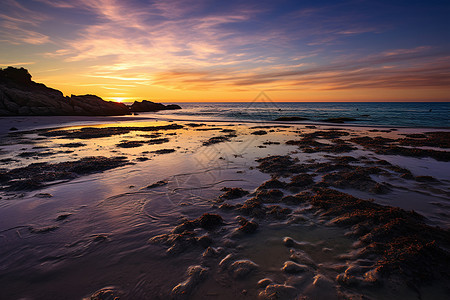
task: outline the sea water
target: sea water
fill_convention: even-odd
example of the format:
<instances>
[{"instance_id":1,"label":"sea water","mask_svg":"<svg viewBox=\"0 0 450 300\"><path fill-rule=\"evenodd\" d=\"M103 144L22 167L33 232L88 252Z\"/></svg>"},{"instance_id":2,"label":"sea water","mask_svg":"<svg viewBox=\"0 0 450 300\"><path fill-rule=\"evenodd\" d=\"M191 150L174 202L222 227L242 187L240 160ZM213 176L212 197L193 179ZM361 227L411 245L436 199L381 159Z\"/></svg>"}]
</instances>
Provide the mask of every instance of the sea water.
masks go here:
<instances>
[{"instance_id":1,"label":"sea water","mask_svg":"<svg viewBox=\"0 0 450 300\"><path fill-rule=\"evenodd\" d=\"M351 118L356 120L345 123L349 125L407 127L423 128L428 127L446 128L450 127L450 102L313 102L278 102L267 101L263 102L189 102L178 103L182 108L181 110L163 111L156 113L140 113L140 116L155 116L180 120L198 120L262 122L273 121L280 117L301 117L309 119L299 123L318 123L330 118Z\"/></svg>"}]
</instances>

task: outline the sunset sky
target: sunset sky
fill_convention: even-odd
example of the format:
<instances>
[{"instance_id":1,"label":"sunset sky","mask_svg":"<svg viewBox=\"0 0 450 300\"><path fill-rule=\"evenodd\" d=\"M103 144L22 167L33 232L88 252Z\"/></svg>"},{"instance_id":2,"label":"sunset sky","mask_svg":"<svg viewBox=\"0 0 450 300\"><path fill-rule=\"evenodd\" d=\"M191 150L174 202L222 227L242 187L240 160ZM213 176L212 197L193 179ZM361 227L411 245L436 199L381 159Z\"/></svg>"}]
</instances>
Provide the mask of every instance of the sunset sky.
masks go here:
<instances>
[{"instance_id":1,"label":"sunset sky","mask_svg":"<svg viewBox=\"0 0 450 300\"><path fill-rule=\"evenodd\" d=\"M128 101L145 99L164 102L177 101L251 101L263 90L275 101L450 101L450 1L363 1L309 1L215 1L61 0L0 0L0 67L12 66L28 68L36 82L42 82L67 94L96 94L108 100Z\"/></svg>"}]
</instances>

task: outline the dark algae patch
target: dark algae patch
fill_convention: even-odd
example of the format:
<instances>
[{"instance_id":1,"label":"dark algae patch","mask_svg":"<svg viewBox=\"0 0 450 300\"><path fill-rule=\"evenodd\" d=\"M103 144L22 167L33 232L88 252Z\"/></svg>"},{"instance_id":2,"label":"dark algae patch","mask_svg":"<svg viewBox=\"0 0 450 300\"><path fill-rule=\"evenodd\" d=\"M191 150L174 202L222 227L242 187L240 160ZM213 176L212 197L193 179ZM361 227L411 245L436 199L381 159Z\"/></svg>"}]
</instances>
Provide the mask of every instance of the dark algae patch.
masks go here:
<instances>
[{"instance_id":1,"label":"dark algae patch","mask_svg":"<svg viewBox=\"0 0 450 300\"><path fill-rule=\"evenodd\" d=\"M213 242L212 239L207 236L198 236L198 235L195 229L201 228L207 231L214 231L220 229L224 224L223 218L220 215L212 213L206 213L196 219L192 220L185 220L174 228L170 233L156 236L150 239L149 242L152 243L161 244L169 246L166 253L172 255L176 255L186 251L186 250L198 247L206 248Z\"/></svg>"},{"instance_id":2,"label":"dark algae patch","mask_svg":"<svg viewBox=\"0 0 450 300\"><path fill-rule=\"evenodd\" d=\"M310 133L301 134L301 140L290 140L286 141L286 145L295 145L299 147L303 152L310 153L320 152L337 153L342 153L349 152L356 149L352 144L340 138L343 137L348 136L349 132L332 129L325 131L317 131ZM330 140L331 143L325 143L317 141L318 138L323 139Z\"/></svg>"},{"instance_id":3,"label":"dark algae patch","mask_svg":"<svg viewBox=\"0 0 450 300\"><path fill-rule=\"evenodd\" d=\"M364 200L330 188L322 187L324 183L341 188L355 188L375 192L385 192L388 187L381 185L370 178L369 174L380 174L388 171L378 167L352 166L346 163L355 161L351 158L336 160L337 165L330 164L321 182L315 184L304 174L292 176L287 186L295 186L304 188L300 193L283 197L280 201L276 196L270 198L291 205L310 205L309 211L313 212L315 216L324 220L331 224L349 229L348 235L358 239L354 250L342 256L353 262L335 278L340 285L349 287L391 285L399 280L418 292L423 284L431 284L436 279L450 284L450 272L448 268L450 261L450 231L427 225L424 217L413 211L406 211L399 208L377 204L370 200ZM271 156L257 160L261 171L276 175L289 176L296 173L281 172L283 164L286 170L291 170L297 162L287 156ZM246 215L257 217L267 215L272 208L256 197L245 201L239 209ZM407 170L382 162L378 164L400 173L407 173ZM318 169L325 170L321 164L304 165L306 169ZM260 188L268 185L267 181Z\"/></svg>"},{"instance_id":4,"label":"dark algae patch","mask_svg":"<svg viewBox=\"0 0 450 300\"><path fill-rule=\"evenodd\" d=\"M384 183L379 183L373 180L370 176L372 174L380 174L384 172L382 169L375 167L363 167L360 166L349 169L342 170L335 172L326 174L322 178L322 182L323 184L339 188L351 188L374 193L379 194L386 193L390 190L388 184Z\"/></svg>"},{"instance_id":5,"label":"dark algae patch","mask_svg":"<svg viewBox=\"0 0 450 300\"><path fill-rule=\"evenodd\" d=\"M249 194L249 192L240 188L229 188L225 187L220 190L226 192L220 196L219 199L233 199L240 198Z\"/></svg>"},{"instance_id":6,"label":"dark algae patch","mask_svg":"<svg viewBox=\"0 0 450 300\"><path fill-rule=\"evenodd\" d=\"M407 139L392 139L381 137L370 137L366 136L364 137L359 137L351 138L350 141L373 151L378 154L391 155L398 155L416 157L430 157L440 161L450 161L450 151L417 148L415 147L404 147L399 145L409 144L407 145L417 144L413 146L427 146L434 139L419 141L421 140ZM441 135L438 134L434 136L439 136L439 140L441 144L447 147L449 142L442 142L442 136L447 137L446 133ZM434 144L433 147L438 147L440 144Z\"/></svg>"},{"instance_id":7,"label":"dark algae patch","mask_svg":"<svg viewBox=\"0 0 450 300\"><path fill-rule=\"evenodd\" d=\"M414 146L419 147L424 146L444 148L450 148L450 132L427 132L423 134L407 134L405 138L401 138L397 140L400 145L407 146Z\"/></svg>"},{"instance_id":8,"label":"dark algae patch","mask_svg":"<svg viewBox=\"0 0 450 300\"><path fill-rule=\"evenodd\" d=\"M87 145L86 144L79 142L75 142L71 143L61 144L60 147L75 148L83 147Z\"/></svg>"},{"instance_id":9,"label":"dark algae patch","mask_svg":"<svg viewBox=\"0 0 450 300\"><path fill-rule=\"evenodd\" d=\"M217 137L213 137L204 142L203 141L203 146L209 146L211 145L225 142L230 141L230 138L226 136L215 136Z\"/></svg>"},{"instance_id":10,"label":"dark algae patch","mask_svg":"<svg viewBox=\"0 0 450 300\"><path fill-rule=\"evenodd\" d=\"M43 136L64 138L71 139L75 138L82 139L88 139L108 137L125 134L135 131L151 132L155 131L174 130L183 128L183 125L173 124L158 126L136 127L106 127L102 128L94 127L85 127L80 129L66 130L39 130L31 131ZM30 133L29 131L24 133Z\"/></svg>"},{"instance_id":11,"label":"dark algae patch","mask_svg":"<svg viewBox=\"0 0 450 300\"><path fill-rule=\"evenodd\" d=\"M132 148L139 147L143 146L143 142L141 141L126 141L118 144L115 146L122 148Z\"/></svg>"},{"instance_id":12,"label":"dark algae patch","mask_svg":"<svg viewBox=\"0 0 450 300\"><path fill-rule=\"evenodd\" d=\"M314 193L307 201L316 209L322 211L321 215L329 218L332 223L342 226L350 227L354 236L358 237L361 246L355 254L357 259L368 259L374 261L370 269L356 276L345 273L338 276L338 280L345 284L350 284L355 280L361 280L375 283L396 275L400 276L412 287L426 282L430 283L434 279L443 279L447 281L450 279L450 273L447 267L450 262L450 253L446 250L450 244L450 235L448 231L426 225L423 217L413 211L409 212L398 208L376 204L370 201L359 199L344 193L329 189L314 189Z\"/></svg>"},{"instance_id":13,"label":"dark algae patch","mask_svg":"<svg viewBox=\"0 0 450 300\"><path fill-rule=\"evenodd\" d=\"M161 149L157 150L151 152L153 153L158 154L167 154L172 153L176 151L175 149Z\"/></svg>"},{"instance_id":14,"label":"dark algae patch","mask_svg":"<svg viewBox=\"0 0 450 300\"><path fill-rule=\"evenodd\" d=\"M167 138L157 138L159 139L154 139L146 141L146 143L150 145L161 144L169 142L169 139Z\"/></svg>"},{"instance_id":15,"label":"dark algae patch","mask_svg":"<svg viewBox=\"0 0 450 300\"><path fill-rule=\"evenodd\" d=\"M99 156L97 157L86 157L76 161L65 162L50 164L52 163L34 163L27 166L10 170L0 169L0 182L3 190L13 191L22 190L33 190L41 188L47 184L56 181L73 179L81 175L96 173L123 166L129 163L127 159L122 157L116 157L110 158Z\"/></svg>"},{"instance_id":16,"label":"dark algae patch","mask_svg":"<svg viewBox=\"0 0 450 300\"><path fill-rule=\"evenodd\" d=\"M157 139L153 139L145 141L125 141L118 144L115 146L122 148L131 148L140 147L146 144L151 145L161 144L169 142L169 139L167 138L155 138Z\"/></svg>"},{"instance_id":17,"label":"dark algae patch","mask_svg":"<svg viewBox=\"0 0 450 300\"><path fill-rule=\"evenodd\" d=\"M267 133L267 131L263 130L257 130L259 131L255 131L250 134L254 135L266 135Z\"/></svg>"}]
</instances>

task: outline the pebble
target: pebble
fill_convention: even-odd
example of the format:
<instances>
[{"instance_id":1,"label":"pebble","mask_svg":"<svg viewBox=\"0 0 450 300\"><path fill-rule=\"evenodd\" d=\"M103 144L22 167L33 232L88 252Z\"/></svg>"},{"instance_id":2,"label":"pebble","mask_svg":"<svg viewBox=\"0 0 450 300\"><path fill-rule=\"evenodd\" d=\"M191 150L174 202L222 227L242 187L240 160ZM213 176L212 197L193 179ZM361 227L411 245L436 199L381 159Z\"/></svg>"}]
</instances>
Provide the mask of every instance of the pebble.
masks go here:
<instances>
[{"instance_id":1,"label":"pebble","mask_svg":"<svg viewBox=\"0 0 450 300\"><path fill-rule=\"evenodd\" d=\"M204 278L208 271L208 269L198 265L188 267L187 274L188 278L184 281L175 286L172 290L172 297L175 299L187 299L192 291L200 282Z\"/></svg>"}]
</instances>

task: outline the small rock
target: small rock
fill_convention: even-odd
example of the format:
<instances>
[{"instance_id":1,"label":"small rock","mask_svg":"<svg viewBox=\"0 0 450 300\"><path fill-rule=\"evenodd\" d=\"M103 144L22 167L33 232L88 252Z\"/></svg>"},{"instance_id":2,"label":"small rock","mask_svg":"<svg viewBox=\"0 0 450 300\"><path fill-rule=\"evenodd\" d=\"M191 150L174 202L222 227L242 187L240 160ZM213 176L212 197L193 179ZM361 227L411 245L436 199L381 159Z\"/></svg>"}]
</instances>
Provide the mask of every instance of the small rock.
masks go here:
<instances>
[{"instance_id":1,"label":"small rock","mask_svg":"<svg viewBox=\"0 0 450 300\"><path fill-rule=\"evenodd\" d=\"M283 240L284 245L287 247L293 247L295 246L295 242L292 238L288 237L284 237Z\"/></svg>"},{"instance_id":2,"label":"small rock","mask_svg":"<svg viewBox=\"0 0 450 300\"><path fill-rule=\"evenodd\" d=\"M148 189L150 189L166 185L168 184L168 181L166 180L162 180L145 187Z\"/></svg>"},{"instance_id":3,"label":"small rock","mask_svg":"<svg viewBox=\"0 0 450 300\"><path fill-rule=\"evenodd\" d=\"M358 281L356 277L355 276L344 273L343 273L336 275L336 281L341 284L349 286L357 284Z\"/></svg>"},{"instance_id":4,"label":"small rock","mask_svg":"<svg viewBox=\"0 0 450 300\"><path fill-rule=\"evenodd\" d=\"M241 278L245 277L252 272L258 269L259 267L258 265L253 262L249 260L238 260L231 264L230 268L229 268L232 273L234 278Z\"/></svg>"},{"instance_id":5,"label":"small rock","mask_svg":"<svg viewBox=\"0 0 450 300\"><path fill-rule=\"evenodd\" d=\"M46 226L48 227L43 227L39 228L31 227L28 228L31 233L47 233L55 230L59 228L59 226Z\"/></svg>"},{"instance_id":6,"label":"small rock","mask_svg":"<svg viewBox=\"0 0 450 300\"><path fill-rule=\"evenodd\" d=\"M309 256L305 251L299 250L298 249L296 250L291 249L290 252L290 259L295 262L305 264L314 268L318 267L316 265L316 264Z\"/></svg>"},{"instance_id":7,"label":"small rock","mask_svg":"<svg viewBox=\"0 0 450 300\"><path fill-rule=\"evenodd\" d=\"M33 195L38 198L49 198L53 197L53 195L49 193L40 193Z\"/></svg>"},{"instance_id":8,"label":"small rock","mask_svg":"<svg viewBox=\"0 0 450 300\"><path fill-rule=\"evenodd\" d=\"M283 188L285 187L285 183L282 182L275 178L271 178L273 179L268 180L258 187L258 189L274 189Z\"/></svg>"},{"instance_id":9,"label":"small rock","mask_svg":"<svg viewBox=\"0 0 450 300\"><path fill-rule=\"evenodd\" d=\"M378 269L373 269L367 272L363 275L364 281L371 284L377 283L379 282L381 277L379 273Z\"/></svg>"},{"instance_id":10,"label":"small rock","mask_svg":"<svg viewBox=\"0 0 450 300\"><path fill-rule=\"evenodd\" d=\"M188 278L173 288L171 293L174 299L187 299L189 295L192 291L200 282L204 278L207 273L208 269L198 265L194 266L190 266L187 271Z\"/></svg>"},{"instance_id":11,"label":"small rock","mask_svg":"<svg viewBox=\"0 0 450 300\"><path fill-rule=\"evenodd\" d=\"M223 269L228 269L228 268L231 264L233 260L234 256L232 254L228 254L227 256L220 261L219 266L220 267Z\"/></svg>"},{"instance_id":12,"label":"small rock","mask_svg":"<svg viewBox=\"0 0 450 300\"><path fill-rule=\"evenodd\" d=\"M276 284L270 284L259 295L262 299L284 299L282 300L295 299L296 297L298 292L294 287L286 285Z\"/></svg>"},{"instance_id":13,"label":"small rock","mask_svg":"<svg viewBox=\"0 0 450 300\"><path fill-rule=\"evenodd\" d=\"M265 278L260 280L259 280L257 284L258 288L265 288L269 285L273 283L273 281L269 278Z\"/></svg>"},{"instance_id":14,"label":"small rock","mask_svg":"<svg viewBox=\"0 0 450 300\"><path fill-rule=\"evenodd\" d=\"M338 299L336 287L333 281L322 274L319 274L314 277L313 283L308 286L305 290L305 294L312 299Z\"/></svg>"},{"instance_id":15,"label":"small rock","mask_svg":"<svg viewBox=\"0 0 450 300\"><path fill-rule=\"evenodd\" d=\"M117 296L117 293L114 288L107 287L97 291L91 295L90 299L93 300L117 300L121 299Z\"/></svg>"},{"instance_id":16,"label":"small rock","mask_svg":"<svg viewBox=\"0 0 450 300\"><path fill-rule=\"evenodd\" d=\"M244 218L242 218L239 223L242 226L237 229L240 233L241 232L249 234L254 233L257 229L259 225L256 222L250 221Z\"/></svg>"},{"instance_id":17,"label":"small rock","mask_svg":"<svg viewBox=\"0 0 450 300\"><path fill-rule=\"evenodd\" d=\"M285 262L282 268L282 272L283 271L286 273L292 274L296 273L300 273L304 272L308 270L308 268L306 265L298 264L294 262L290 261L286 261L288 262Z\"/></svg>"},{"instance_id":18,"label":"small rock","mask_svg":"<svg viewBox=\"0 0 450 300\"><path fill-rule=\"evenodd\" d=\"M249 192L240 188L229 188L225 187L220 190L226 192L220 196L219 199L223 200L226 199L228 200L240 198L244 196L249 194Z\"/></svg>"},{"instance_id":19,"label":"small rock","mask_svg":"<svg viewBox=\"0 0 450 300\"><path fill-rule=\"evenodd\" d=\"M66 213L68 214L63 214L59 215L56 219L56 221L61 221L66 219L73 214L69 213Z\"/></svg>"},{"instance_id":20,"label":"small rock","mask_svg":"<svg viewBox=\"0 0 450 300\"><path fill-rule=\"evenodd\" d=\"M216 214L204 213L201 217L197 219L201 228L203 228L207 230L210 230L222 225L223 223L223 219L220 215Z\"/></svg>"},{"instance_id":21,"label":"small rock","mask_svg":"<svg viewBox=\"0 0 450 300\"><path fill-rule=\"evenodd\" d=\"M203 252L202 256L205 258L214 258L218 257L223 253L224 249L220 247L217 248L209 247Z\"/></svg>"}]
</instances>

